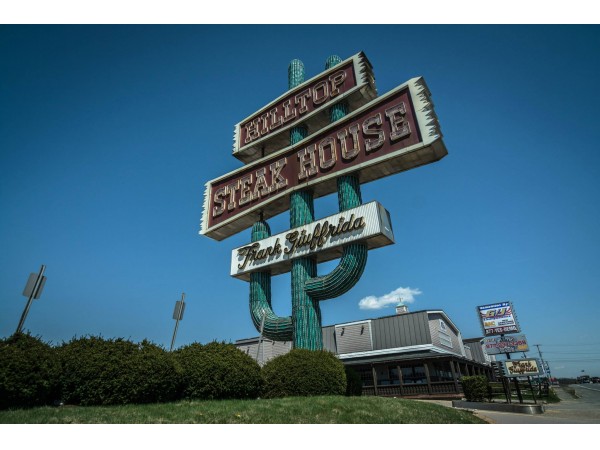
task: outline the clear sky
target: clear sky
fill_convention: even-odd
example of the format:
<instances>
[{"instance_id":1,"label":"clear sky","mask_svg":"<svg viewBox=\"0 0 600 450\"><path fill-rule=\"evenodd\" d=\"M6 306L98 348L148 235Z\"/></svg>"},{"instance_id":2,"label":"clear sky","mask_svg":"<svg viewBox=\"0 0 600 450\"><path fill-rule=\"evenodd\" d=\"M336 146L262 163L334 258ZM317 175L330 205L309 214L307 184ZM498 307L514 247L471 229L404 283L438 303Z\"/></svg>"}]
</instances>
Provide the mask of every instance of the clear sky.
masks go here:
<instances>
[{"instance_id":1,"label":"clear sky","mask_svg":"<svg viewBox=\"0 0 600 450\"><path fill-rule=\"evenodd\" d=\"M600 164L598 110L600 99L599 26L368 25L26 26L0 25L0 337L14 333L27 299L21 295L28 275L46 264L47 282L41 299L34 302L24 328L55 345L81 335L146 339L169 348L175 322L172 317L175 302L185 291L187 306L175 345L216 340L229 342L258 335L249 316L248 283L229 277L230 251L250 241L249 229L220 242L199 235L205 182L242 166L232 155L233 125L287 91L287 64L296 57L304 62L307 79L323 71L327 56L335 54L345 59L363 50L372 63L379 95L416 76L423 76L430 88L449 154L441 161L361 186L364 201L378 200L390 211L396 244L370 252L363 278L346 295L321 303L324 325L394 314L393 303L381 309L361 309L358 302L369 296L380 297L402 288L411 310L443 309L466 338L482 336L476 306L511 300L532 350L526 355L538 357L537 343L554 376L600 375L599 294ZM279 315L291 314L290 276L283 275L273 278L273 307ZM317 218L335 213L335 199L331 195L316 203ZM290 228L287 211L269 222L274 234ZM319 266L319 274L329 273L334 263Z\"/></svg>"}]
</instances>

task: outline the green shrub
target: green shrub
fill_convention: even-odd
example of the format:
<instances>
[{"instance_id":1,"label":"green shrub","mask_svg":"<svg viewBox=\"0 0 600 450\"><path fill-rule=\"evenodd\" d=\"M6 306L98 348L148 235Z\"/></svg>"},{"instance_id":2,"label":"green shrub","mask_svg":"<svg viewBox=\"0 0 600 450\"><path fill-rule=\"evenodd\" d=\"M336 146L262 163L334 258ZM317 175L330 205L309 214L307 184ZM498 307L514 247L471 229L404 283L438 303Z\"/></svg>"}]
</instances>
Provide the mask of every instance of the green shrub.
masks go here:
<instances>
[{"instance_id":1,"label":"green shrub","mask_svg":"<svg viewBox=\"0 0 600 450\"><path fill-rule=\"evenodd\" d=\"M175 400L178 392L178 373L172 357L168 352L146 340L139 344L123 339L107 339L91 336L89 337L75 338L58 348L58 352L62 368L60 380L62 399L65 403L85 405L101 405L135 403L149 403Z\"/></svg>"},{"instance_id":2,"label":"green shrub","mask_svg":"<svg viewBox=\"0 0 600 450\"><path fill-rule=\"evenodd\" d=\"M60 369L54 348L38 339L27 334L18 333L6 339L0 340L0 409L39 406L49 404L58 398L57 382Z\"/></svg>"},{"instance_id":3,"label":"green shrub","mask_svg":"<svg viewBox=\"0 0 600 450\"><path fill-rule=\"evenodd\" d=\"M489 397L490 388L488 379L484 376L463 376L460 380L463 388L463 392L467 401L482 402Z\"/></svg>"},{"instance_id":4,"label":"green shrub","mask_svg":"<svg viewBox=\"0 0 600 450\"><path fill-rule=\"evenodd\" d=\"M232 344L213 342L205 345L193 343L175 351L174 355L181 370L182 394L183 398L194 399L240 399L257 398L260 394L262 386L262 378L260 368L257 362Z\"/></svg>"},{"instance_id":5,"label":"green shrub","mask_svg":"<svg viewBox=\"0 0 600 450\"><path fill-rule=\"evenodd\" d=\"M267 362L263 368L263 374L265 381L263 396L267 398L293 396L342 395L346 394L346 376L343 363L331 352L323 351L315 351L303 349L294 349Z\"/></svg>"},{"instance_id":6,"label":"green shrub","mask_svg":"<svg viewBox=\"0 0 600 450\"><path fill-rule=\"evenodd\" d=\"M346 387L346 396L361 396L363 387L361 378L358 372L351 368L346 366L345 370L347 382Z\"/></svg>"}]
</instances>

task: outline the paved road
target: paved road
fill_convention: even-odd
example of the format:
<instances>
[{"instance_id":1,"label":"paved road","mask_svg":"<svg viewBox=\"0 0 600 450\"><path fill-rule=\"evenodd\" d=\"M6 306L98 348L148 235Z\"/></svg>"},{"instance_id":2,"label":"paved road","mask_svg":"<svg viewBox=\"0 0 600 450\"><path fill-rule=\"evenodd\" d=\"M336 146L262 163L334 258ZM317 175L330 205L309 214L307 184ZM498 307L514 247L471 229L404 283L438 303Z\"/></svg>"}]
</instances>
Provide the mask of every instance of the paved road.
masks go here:
<instances>
[{"instance_id":1,"label":"paved road","mask_svg":"<svg viewBox=\"0 0 600 450\"><path fill-rule=\"evenodd\" d=\"M563 388L555 388L557 394L562 401L558 403L545 405L545 413L530 415L532 414L509 413L480 410L476 410L476 414L489 422L497 424L600 424L600 384L586 384L582 385L572 385L568 387L574 389L576 394L580 398L575 398Z\"/></svg>"}]
</instances>

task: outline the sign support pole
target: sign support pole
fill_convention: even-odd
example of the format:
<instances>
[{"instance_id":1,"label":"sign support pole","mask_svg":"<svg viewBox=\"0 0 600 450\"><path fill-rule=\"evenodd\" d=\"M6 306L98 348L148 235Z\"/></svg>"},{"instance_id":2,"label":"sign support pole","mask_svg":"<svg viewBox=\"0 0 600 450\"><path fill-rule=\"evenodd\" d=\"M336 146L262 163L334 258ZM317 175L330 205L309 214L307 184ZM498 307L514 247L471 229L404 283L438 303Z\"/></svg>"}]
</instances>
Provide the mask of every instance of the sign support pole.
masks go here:
<instances>
[{"instance_id":1,"label":"sign support pole","mask_svg":"<svg viewBox=\"0 0 600 450\"><path fill-rule=\"evenodd\" d=\"M31 291L25 308L22 314L17 328L15 334L21 333L25 321L32 303L34 297L36 297L41 284L46 267L45 265L42 265L39 273L36 280L34 287Z\"/></svg>"},{"instance_id":2,"label":"sign support pole","mask_svg":"<svg viewBox=\"0 0 600 450\"><path fill-rule=\"evenodd\" d=\"M529 376L528 375L528 380L531 392L532 392L533 400L534 400L534 404L537 404L537 402L533 386L531 381L531 377Z\"/></svg>"},{"instance_id":3,"label":"sign support pole","mask_svg":"<svg viewBox=\"0 0 600 450\"><path fill-rule=\"evenodd\" d=\"M266 315L266 311L263 310L259 336L257 352L257 362L260 366L261 364L261 358L262 343L264 327L265 319Z\"/></svg>"},{"instance_id":4,"label":"sign support pole","mask_svg":"<svg viewBox=\"0 0 600 450\"><path fill-rule=\"evenodd\" d=\"M503 376L502 379L503 386L505 391L506 399L507 397L507 401L510 405L512 402L512 395L510 385L510 381L507 377ZM510 353L506 353L506 358L510 360ZM500 335L502 340L504 339L504 335Z\"/></svg>"},{"instance_id":5,"label":"sign support pole","mask_svg":"<svg viewBox=\"0 0 600 450\"><path fill-rule=\"evenodd\" d=\"M519 403L523 404L523 399L519 384L518 379L516 376L514 379L514 384L517 392L518 400L519 398ZM511 360L510 353L509 353L506 354L507 360ZM509 387L510 386L510 382L508 382ZM501 336L504 337L504 335Z\"/></svg>"},{"instance_id":6,"label":"sign support pole","mask_svg":"<svg viewBox=\"0 0 600 450\"><path fill-rule=\"evenodd\" d=\"M185 293L182 293L181 304L181 309L177 315L176 320L176 322L172 339L170 347L170 353L173 349L178 329L179 322L181 318L184 303Z\"/></svg>"}]
</instances>

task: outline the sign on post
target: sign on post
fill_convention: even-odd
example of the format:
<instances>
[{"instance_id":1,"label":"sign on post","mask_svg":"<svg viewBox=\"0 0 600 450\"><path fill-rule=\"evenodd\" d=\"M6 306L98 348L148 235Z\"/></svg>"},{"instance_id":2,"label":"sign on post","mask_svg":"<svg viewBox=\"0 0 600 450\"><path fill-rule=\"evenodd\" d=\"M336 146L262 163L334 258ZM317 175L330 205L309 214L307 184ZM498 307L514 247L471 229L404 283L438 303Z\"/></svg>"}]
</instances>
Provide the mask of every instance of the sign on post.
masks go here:
<instances>
[{"instance_id":1,"label":"sign on post","mask_svg":"<svg viewBox=\"0 0 600 450\"><path fill-rule=\"evenodd\" d=\"M181 299L180 301L176 301L175 307L173 315L173 319L178 321L182 320L184 311L185 309L185 304Z\"/></svg>"},{"instance_id":2,"label":"sign on post","mask_svg":"<svg viewBox=\"0 0 600 450\"><path fill-rule=\"evenodd\" d=\"M26 284L23 294L24 296L29 297L16 330L16 333L20 333L23 327L32 303L33 299L39 299L46 281L44 274L46 266L42 265L39 274L31 273Z\"/></svg>"},{"instance_id":3,"label":"sign on post","mask_svg":"<svg viewBox=\"0 0 600 450\"><path fill-rule=\"evenodd\" d=\"M182 320L185 307L185 293L182 293L181 300L177 301L176 302L174 311L173 318L176 322L171 342L170 351L172 351L174 346L175 341L179 323L180 320Z\"/></svg>"},{"instance_id":4,"label":"sign on post","mask_svg":"<svg viewBox=\"0 0 600 450\"><path fill-rule=\"evenodd\" d=\"M493 304L485 305L477 307L478 315L480 319L483 331L485 336L502 335L512 333L519 333L520 329L513 306L511 302L500 302Z\"/></svg>"},{"instance_id":5,"label":"sign on post","mask_svg":"<svg viewBox=\"0 0 600 450\"><path fill-rule=\"evenodd\" d=\"M447 152L426 83L422 77L413 78L378 98L370 64L362 52L344 61L334 55L328 58L325 71L304 83L303 63L293 59L288 68L289 91L235 126L233 155L246 165L206 183L200 233L219 241L253 226L252 242L232 251L231 276L251 281L249 301L253 324L273 340L293 340L295 348L323 349L319 302L339 296L351 289L362 275L367 259L368 250L393 243L393 234L389 214L378 203L362 204L359 185L440 160ZM292 265L304 269L291 271L292 299L292 316L280 317L273 312L271 304L271 276L291 270ZM340 213L316 221L313 212L314 199L337 192ZM272 237L266 221L289 209L293 229ZM340 257L337 267L329 275L316 276L317 263Z\"/></svg>"},{"instance_id":6,"label":"sign on post","mask_svg":"<svg viewBox=\"0 0 600 450\"><path fill-rule=\"evenodd\" d=\"M40 281L36 289L36 284L38 280L39 274L34 273L30 273L30 275L27 282L22 295L26 297L32 296L33 299L39 299L43 290L46 281L46 277L42 275Z\"/></svg>"},{"instance_id":7,"label":"sign on post","mask_svg":"<svg viewBox=\"0 0 600 450\"><path fill-rule=\"evenodd\" d=\"M483 343L484 351L489 355L511 353L525 352L529 351L527 340L525 336L521 334L519 335L497 336L485 338Z\"/></svg>"},{"instance_id":8,"label":"sign on post","mask_svg":"<svg viewBox=\"0 0 600 450\"><path fill-rule=\"evenodd\" d=\"M522 377L540 375L540 365L536 359L521 359L519 360L507 360L502 362L505 367L505 376L510 378L513 377Z\"/></svg>"}]
</instances>

